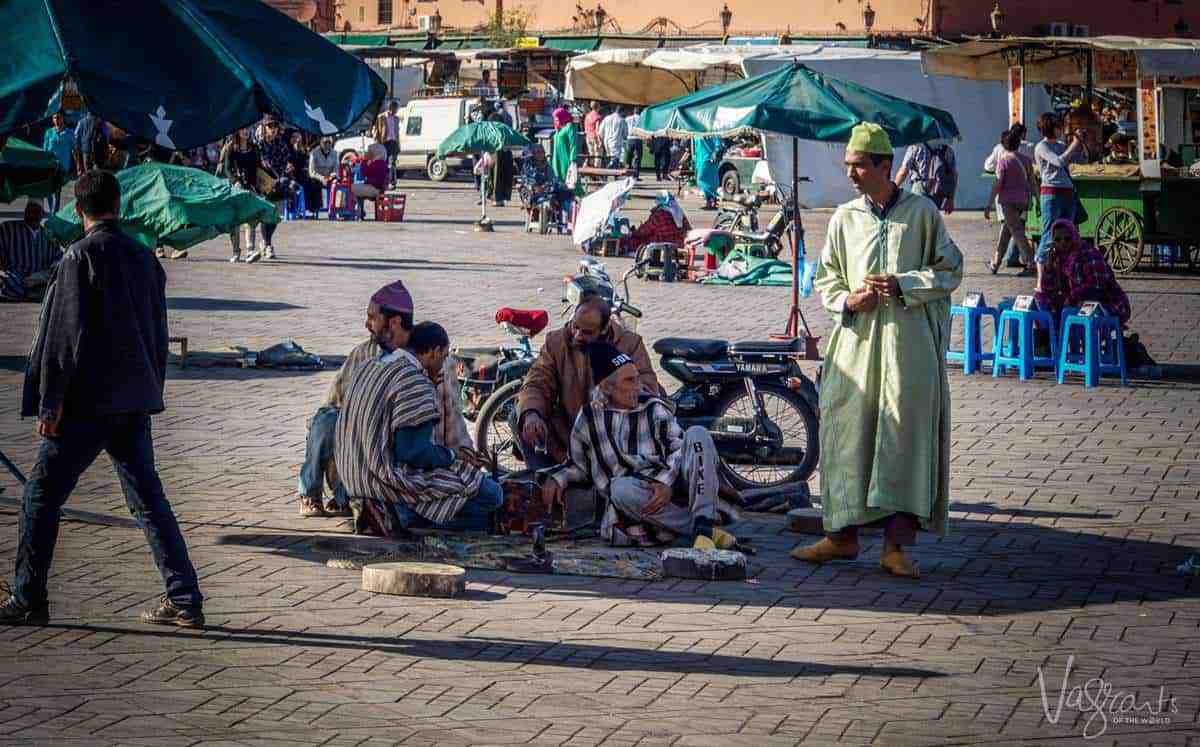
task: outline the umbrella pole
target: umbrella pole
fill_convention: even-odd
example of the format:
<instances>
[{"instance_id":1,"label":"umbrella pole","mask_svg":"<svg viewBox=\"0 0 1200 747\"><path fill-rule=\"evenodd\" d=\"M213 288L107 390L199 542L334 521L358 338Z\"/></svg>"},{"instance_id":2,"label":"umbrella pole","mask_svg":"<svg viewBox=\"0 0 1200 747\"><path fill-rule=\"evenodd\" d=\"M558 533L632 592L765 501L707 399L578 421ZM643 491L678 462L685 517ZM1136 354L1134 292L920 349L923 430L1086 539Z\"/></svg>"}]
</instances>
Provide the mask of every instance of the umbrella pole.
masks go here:
<instances>
[{"instance_id":1,"label":"umbrella pole","mask_svg":"<svg viewBox=\"0 0 1200 747\"><path fill-rule=\"evenodd\" d=\"M793 166L791 200L795 227L792 244L792 300L789 312L786 333L786 337L799 337L802 325L805 338L810 333L799 306L800 258L800 248L803 244L803 229L799 211L798 188L799 183L798 168L798 138L793 138L792 168Z\"/></svg>"},{"instance_id":2,"label":"umbrella pole","mask_svg":"<svg viewBox=\"0 0 1200 747\"><path fill-rule=\"evenodd\" d=\"M486 199L488 179L488 174L485 170L481 175L480 182L480 193L481 217L475 226L475 231L480 232L490 232L494 231L494 227L487 217L486 210L487 199Z\"/></svg>"}]
</instances>

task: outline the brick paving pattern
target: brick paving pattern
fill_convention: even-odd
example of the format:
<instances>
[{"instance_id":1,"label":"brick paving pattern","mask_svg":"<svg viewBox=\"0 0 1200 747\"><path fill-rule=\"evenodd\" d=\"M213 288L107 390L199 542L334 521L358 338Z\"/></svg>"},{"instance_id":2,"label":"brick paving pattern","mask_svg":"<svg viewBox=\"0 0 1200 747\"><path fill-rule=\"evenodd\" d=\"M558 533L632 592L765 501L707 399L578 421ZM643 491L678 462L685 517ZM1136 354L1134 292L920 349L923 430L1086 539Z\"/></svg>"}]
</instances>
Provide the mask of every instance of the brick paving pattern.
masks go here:
<instances>
[{"instance_id":1,"label":"brick paving pattern","mask_svg":"<svg viewBox=\"0 0 1200 747\"><path fill-rule=\"evenodd\" d=\"M0 628L0 742L69 744L384 744L691 745L1029 743L1043 740L1133 744L1200 744L1200 580L1177 577L1174 567L1199 546L1200 390L1194 380L1056 386L1045 372L1032 382L954 375L953 526L946 539L923 537L916 551L924 576L916 583L886 578L878 569L879 536L869 536L860 561L811 568L785 555L803 537L788 533L781 517L757 516L748 523L766 570L754 583L640 582L469 571L468 595L453 601L376 596L358 590L358 572L328 569L313 540L340 534L336 519L298 519L294 494L307 423L334 373L289 373L203 366L204 358L238 344L254 351L288 338L325 357L343 356L361 337L366 298L383 283L402 277L416 298L418 316L443 322L458 345L502 340L490 317L499 305L557 309L562 279L578 259L567 238L523 236L518 209L493 210L497 234L472 234L473 196L467 184L410 182L406 224L290 223L279 228L277 262L230 266L227 241L212 242L167 265L173 334L188 336L196 365L169 370L168 411L154 420L159 467L201 575L210 630L187 632L141 626L134 615L160 595L160 582L105 459L88 471L68 506L51 577L52 624L45 628ZM647 312L640 331L650 340L669 335L757 337L782 329L789 291L635 283L633 300ZM1133 325L1155 356L1185 372L1199 366L1200 279L1172 273L1140 273L1123 281L1134 306ZM17 418L22 372L38 308L22 304L0 308L0 444L26 470L38 446L31 422ZM990 300L1028 288L1009 271L993 278L984 268L994 230L972 213L952 216L949 225L969 259L962 291L982 290ZM0 476L0 569L11 573L19 488ZM810 251L819 251L828 213L806 213ZM1115 717L1136 702L1167 711L1155 720L1144 705L1131 725ZM818 335L830 324L811 298L803 308ZM1091 713L1091 697L1104 691L1104 714ZM1069 692L1092 678L1088 699ZM687 202L694 223L710 220Z\"/></svg>"}]
</instances>

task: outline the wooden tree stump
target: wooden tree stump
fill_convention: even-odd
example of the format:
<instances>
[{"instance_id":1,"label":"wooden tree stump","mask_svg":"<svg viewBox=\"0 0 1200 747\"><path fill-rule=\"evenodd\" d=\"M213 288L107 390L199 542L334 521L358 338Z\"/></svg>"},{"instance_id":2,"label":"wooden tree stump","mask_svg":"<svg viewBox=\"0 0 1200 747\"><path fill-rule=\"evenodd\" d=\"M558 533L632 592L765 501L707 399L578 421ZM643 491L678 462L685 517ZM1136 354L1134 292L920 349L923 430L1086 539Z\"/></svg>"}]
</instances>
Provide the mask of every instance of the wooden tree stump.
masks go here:
<instances>
[{"instance_id":1,"label":"wooden tree stump","mask_svg":"<svg viewBox=\"0 0 1200 747\"><path fill-rule=\"evenodd\" d=\"M443 564L415 562L390 562L365 565L362 570L362 589L371 592L396 595L445 598L457 597L465 591L465 570L461 567Z\"/></svg>"},{"instance_id":2,"label":"wooden tree stump","mask_svg":"<svg viewBox=\"0 0 1200 747\"><path fill-rule=\"evenodd\" d=\"M702 550L687 548L674 548L661 552L661 558L664 575L669 577L706 580L744 580L747 576L747 561L745 555L739 552L726 550Z\"/></svg>"}]
</instances>

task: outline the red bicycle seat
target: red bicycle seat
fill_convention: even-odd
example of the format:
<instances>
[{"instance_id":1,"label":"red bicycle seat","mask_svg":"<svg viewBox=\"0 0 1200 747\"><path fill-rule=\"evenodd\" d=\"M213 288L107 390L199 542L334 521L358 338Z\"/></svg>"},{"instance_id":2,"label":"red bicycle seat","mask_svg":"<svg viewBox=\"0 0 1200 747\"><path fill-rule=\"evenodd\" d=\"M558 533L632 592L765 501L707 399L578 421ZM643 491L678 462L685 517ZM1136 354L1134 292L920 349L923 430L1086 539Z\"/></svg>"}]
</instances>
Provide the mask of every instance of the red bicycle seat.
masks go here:
<instances>
[{"instance_id":1,"label":"red bicycle seat","mask_svg":"<svg viewBox=\"0 0 1200 747\"><path fill-rule=\"evenodd\" d=\"M498 310L495 315L495 319L498 324L508 323L526 332L529 337L534 337L547 327L549 320L549 313L544 310L527 310L505 307Z\"/></svg>"}]
</instances>

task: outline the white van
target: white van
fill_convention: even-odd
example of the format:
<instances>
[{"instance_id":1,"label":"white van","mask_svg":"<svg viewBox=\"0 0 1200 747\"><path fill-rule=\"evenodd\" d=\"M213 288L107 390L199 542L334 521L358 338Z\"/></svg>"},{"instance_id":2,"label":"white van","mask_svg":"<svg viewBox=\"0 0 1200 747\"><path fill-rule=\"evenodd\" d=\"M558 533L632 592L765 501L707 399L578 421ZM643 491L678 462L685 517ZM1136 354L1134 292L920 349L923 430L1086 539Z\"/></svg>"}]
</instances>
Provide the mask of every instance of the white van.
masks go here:
<instances>
[{"instance_id":1,"label":"white van","mask_svg":"<svg viewBox=\"0 0 1200 747\"><path fill-rule=\"evenodd\" d=\"M423 170L434 181L443 181L452 170L470 168L470 159L458 157L443 159L436 158L435 153L440 143L456 129L468 121L471 108L478 103L478 99L459 97L414 99L399 109L399 152L395 165L398 173L407 170ZM336 142L335 149L342 157L349 152L363 153L375 140L369 131L357 136L341 138Z\"/></svg>"}]
</instances>

